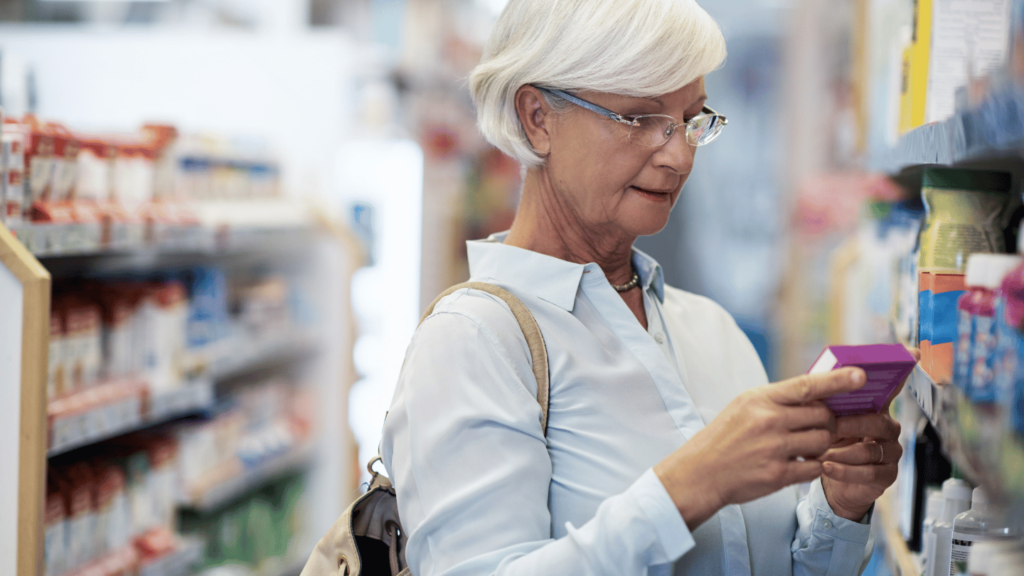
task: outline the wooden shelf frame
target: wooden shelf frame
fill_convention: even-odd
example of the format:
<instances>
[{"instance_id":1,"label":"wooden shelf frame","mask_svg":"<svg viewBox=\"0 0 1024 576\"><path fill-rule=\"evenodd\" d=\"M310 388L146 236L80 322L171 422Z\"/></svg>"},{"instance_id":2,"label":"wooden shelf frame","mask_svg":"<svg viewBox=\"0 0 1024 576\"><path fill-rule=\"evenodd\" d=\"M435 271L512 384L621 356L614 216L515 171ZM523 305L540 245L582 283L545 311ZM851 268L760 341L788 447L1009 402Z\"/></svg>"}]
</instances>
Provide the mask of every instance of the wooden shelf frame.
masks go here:
<instances>
[{"instance_id":1,"label":"wooden shelf frame","mask_svg":"<svg viewBox=\"0 0 1024 576\"><path fill-rule=\"evenodd\" d=\"M21 286L21 310L8 310L13 315L20 315L20 369L17 375L20 416L18 421L17 518L17 532L14 536L16 570L19 575L41 574L43 565L43 528L39 520L43 513L45 494L46 452L46 418L47 392L45 386L48 367L51 276L38 260L17 240L5 226L0 225L0 264Z\"/></svg>"}]
</instances>

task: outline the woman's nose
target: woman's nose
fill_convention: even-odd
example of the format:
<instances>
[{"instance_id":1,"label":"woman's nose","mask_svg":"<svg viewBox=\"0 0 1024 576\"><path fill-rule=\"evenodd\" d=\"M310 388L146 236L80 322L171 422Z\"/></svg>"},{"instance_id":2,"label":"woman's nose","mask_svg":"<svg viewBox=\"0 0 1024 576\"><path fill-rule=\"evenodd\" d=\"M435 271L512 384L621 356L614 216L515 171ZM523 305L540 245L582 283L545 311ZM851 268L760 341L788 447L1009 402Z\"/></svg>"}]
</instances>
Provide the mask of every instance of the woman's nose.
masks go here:
<instances>
[{"instance_id":1,"label":"woman's nose","mask_svg":"<svg viewBox=\"0 0 1024 576\"><path fill-rule=\"evenodd\" d=\"M692 170L696 146L691 145L688 141L685 126L680 126L670 137L668 141L655 152L654 159L656 165L667 167L679 174L687 174Z\"/></svg>"}]
</instances>

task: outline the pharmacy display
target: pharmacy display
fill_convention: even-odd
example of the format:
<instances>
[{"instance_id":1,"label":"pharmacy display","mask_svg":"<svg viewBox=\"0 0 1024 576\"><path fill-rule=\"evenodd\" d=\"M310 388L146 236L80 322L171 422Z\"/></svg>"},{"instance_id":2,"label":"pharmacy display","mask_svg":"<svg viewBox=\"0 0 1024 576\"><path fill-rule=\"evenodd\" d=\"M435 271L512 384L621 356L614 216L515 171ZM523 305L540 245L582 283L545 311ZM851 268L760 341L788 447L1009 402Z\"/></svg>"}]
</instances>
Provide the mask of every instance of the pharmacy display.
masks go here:
<instances>
[{"instance_id":1,"label":"pharmacy display","mask_svg":"<svg viewBox=\"0 0 1024 576\"><path fill-rule=\"evenodd\" d=\"M45 432L46 477L37 488L41 514L19 530L40 535L41 576L185 576L212 567L234 565L265 576L290 573L306 559L317 537L340 513L359 473L348 469L353 443L345 426L323 416L343 412L351 372L347 284L362 255L342 230L319 224L312 209L285 198L280 189L276 159L263 148L229 138L181 134L172 126L148 125L131 134L84 134L57 123L29 116L2 120L2 227L16 236L20 257L43 265L53 277L50 307L44 318L27 319L48 337L46 370L31 386L45 390L45 408L37 415Z\"/></svg>"}]
</instances>

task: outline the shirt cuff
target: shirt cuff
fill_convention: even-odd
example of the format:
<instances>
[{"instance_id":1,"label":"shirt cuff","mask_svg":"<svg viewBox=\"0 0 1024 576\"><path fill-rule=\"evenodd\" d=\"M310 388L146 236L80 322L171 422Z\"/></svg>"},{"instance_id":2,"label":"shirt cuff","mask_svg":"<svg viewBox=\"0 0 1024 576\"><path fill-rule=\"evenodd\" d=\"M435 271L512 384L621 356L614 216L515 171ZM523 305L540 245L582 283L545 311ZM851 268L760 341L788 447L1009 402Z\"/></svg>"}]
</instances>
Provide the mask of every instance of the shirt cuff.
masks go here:
<instances>
[{"instance_id":1,"label":"shirt cuff","mask_svg":"<svg viewBox=\"0 0 1024 576\"><path fill-rule=\"evenodd\" d=\"M654 526L666 556L673 562L695 546L694 540L682 517L664 486L651 468L647 470L629 489L639 508Z\"/></svg>"},{"instance_id":2,"label":"shirt cuff","mask_svg":"<svg viewBox=\"0 0 1024 576\"><path fill-rule=\"evenodd\" d=\"M812 527L813 532L818 535L860 544L866 544L870 536L870 511L861 522L853 521L836 515L828 503L820 479L812 483L807 498L807 504L814 513L814 523Z\"/></svg>"}]
</instances>

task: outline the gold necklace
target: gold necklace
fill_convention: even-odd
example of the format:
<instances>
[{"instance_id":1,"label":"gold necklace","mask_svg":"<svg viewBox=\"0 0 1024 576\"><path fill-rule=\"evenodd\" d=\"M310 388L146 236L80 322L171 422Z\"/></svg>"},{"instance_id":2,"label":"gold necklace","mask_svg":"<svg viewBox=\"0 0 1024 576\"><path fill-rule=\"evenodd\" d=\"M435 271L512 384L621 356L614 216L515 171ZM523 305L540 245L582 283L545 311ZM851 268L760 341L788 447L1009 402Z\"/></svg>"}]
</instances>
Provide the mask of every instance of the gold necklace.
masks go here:
<instances>
[{"instance_id":1,"label":"gold necklace","mask_svg":"<svg viewBox=\"0 0 1024 576\"><path fill-rule=\"evenodd\" d=\"M629 282L621 285L617 285L613 284L611 286L618 292L624 292L632 289L638 285L639 281L639 277L638 273L634 269L632 277Z\"/></svg>"}]
</instances>

